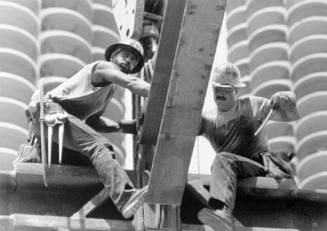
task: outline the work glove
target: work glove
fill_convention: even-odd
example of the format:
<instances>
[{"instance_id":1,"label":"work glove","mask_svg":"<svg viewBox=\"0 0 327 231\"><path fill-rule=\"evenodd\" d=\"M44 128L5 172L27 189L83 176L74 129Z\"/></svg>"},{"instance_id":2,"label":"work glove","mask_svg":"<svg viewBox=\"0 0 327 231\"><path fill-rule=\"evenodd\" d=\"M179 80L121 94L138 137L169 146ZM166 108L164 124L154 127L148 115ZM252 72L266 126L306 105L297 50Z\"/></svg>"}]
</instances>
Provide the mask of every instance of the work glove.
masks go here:
<instances>
[{"instance_id":1,"label":"work glove","mask_svg":"<svg viewBox=\"0 0 327 231\"><path fill-rule=\"evenodd\" d=\"M296 107L296 97L294 93L290 91L282 91L276 93L271 96L271 105L274 110L277 110L281 108L286 111L291 111L295 109Z\"/></svg>"}]
</instances>

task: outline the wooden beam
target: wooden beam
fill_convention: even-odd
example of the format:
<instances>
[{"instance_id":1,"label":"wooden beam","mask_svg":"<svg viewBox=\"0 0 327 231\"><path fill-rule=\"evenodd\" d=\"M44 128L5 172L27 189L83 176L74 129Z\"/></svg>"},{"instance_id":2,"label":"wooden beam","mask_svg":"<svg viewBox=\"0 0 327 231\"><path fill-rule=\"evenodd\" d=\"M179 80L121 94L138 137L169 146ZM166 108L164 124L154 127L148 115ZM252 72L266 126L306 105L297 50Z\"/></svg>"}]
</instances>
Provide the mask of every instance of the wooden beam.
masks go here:
<instances>
[{"instance_id":1,"label":"wooden beam","mask_svg":"<svg viewBox=\"0 0 327 231\"><path fill-rule=\"evenodd\" d=\"M140 143L149 144L154 144L156 143L161 121L165 102L172 70L181 28L186 2L186 0L167 0L167 4L164 12L164 18L160 35L159 45L155 68L153 77L145 115L144 121L140 136Z\"/></svg>"},{"instance_id":2,"label":"wooden beam","mask_svg":"<svg viewBox=\"0 0 327 231\"><path fill-rule=\"evenodd\" d=\"M199 124L204 100L214 58L217 44L226 4L226 0L189 0L185 6L184 17L177 47L166 100L159 133L152 170L148 195L147 200L148 203L171 204L179 205L181 200L187 179L188 169ZM150 117L152 121L156 119L153 115ZM156 95L161 99L162 95ZM151 94L149 100L151 100Z\"/></svg>"},{"instance_id":3,"label":"wooden beam","mask_svg":"<svg viewBox=\"0 0 327 231\"><path fill-rule=\"evenodd\" d=\"M39 190L51 192L52 191L59 193L61 192L68 193L80 192L82 188L83 192L90 191L98 191L102 188L102 184L97 174L95 169L92 167L84 167L65 165L53 165L47 169L47 173L48 185L47 187L44 186L42 176L42 165L39 163L17 163L16 165L14 174L12 180L15 184L17 190L23 189L24 190ZM135 181L135 172L128 170L127 172L131 179Z\"/></svg>"},{"instance_id":4,"label":"wooden beam","mask_svg":"<svg viewBox=\"0 0 327 231\"><path fill-rule=\"evenodd\" d=\"M8 216L0 216L0 231L52 231L56 230L69 231L131 231L136 230L130 221L116 220L109 220L89 218L81 219L72 219L68 217L50 216L34 215L15 214ZM236 227L236 231L299 231L298 229L288 228L278 228L256 227ZM204 225L183 224L180 230L187 231L205 231Z\"/></svg>"}]
</instances>

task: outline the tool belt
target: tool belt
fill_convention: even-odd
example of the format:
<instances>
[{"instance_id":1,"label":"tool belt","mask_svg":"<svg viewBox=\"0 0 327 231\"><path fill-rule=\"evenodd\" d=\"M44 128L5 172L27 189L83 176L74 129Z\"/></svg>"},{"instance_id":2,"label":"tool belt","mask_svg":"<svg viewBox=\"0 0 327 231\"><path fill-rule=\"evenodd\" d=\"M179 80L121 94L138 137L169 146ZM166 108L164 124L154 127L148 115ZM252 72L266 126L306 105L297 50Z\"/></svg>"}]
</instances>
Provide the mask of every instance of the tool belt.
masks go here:
<instances>
[{"instance_id":1,"label":"tool belt","mask_svg":"<svg viewBox=\"0 0 327 231\"><path fill-rule=\"evenodd\" d=\"M293 172L292 167L290 162L293 157L294 157L294 153L290 153L288 154L284 152L264 152L260 154L263 160L264 165L265 167L268 171L267 176L273 177L276 178L291 178L293 174Z\"/></svg>"}]
</instances>

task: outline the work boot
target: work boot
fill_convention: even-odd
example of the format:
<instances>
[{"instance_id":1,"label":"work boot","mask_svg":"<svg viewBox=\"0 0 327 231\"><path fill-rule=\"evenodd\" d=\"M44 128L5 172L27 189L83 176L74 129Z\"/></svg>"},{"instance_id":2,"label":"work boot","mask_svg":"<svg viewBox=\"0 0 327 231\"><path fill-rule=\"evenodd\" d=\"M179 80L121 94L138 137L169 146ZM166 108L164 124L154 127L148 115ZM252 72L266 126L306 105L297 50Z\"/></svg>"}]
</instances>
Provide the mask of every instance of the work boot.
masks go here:
<instances>
[{"instance_id":1,"label":"work boot","mask_svg":"<svg viewBox=\"0 0 327 231\"><path fill-rule=\"evenodd\" d=\"M139 208L140 208L144 201L148 188L147 186L146 186L141 189L137 189L126 203L121 210L121 212L124 218L128 218L132 217Z\"/></svg>"},{"instance_id":2,"label":"work boot","mask_svg":"<svg viewBox=\"0 0 327 231\"><path fill-rule=\"evenodd\" d=\"M230 212L229 212L225 209L220 210L216 210L205 208L204 208L199 211L197 215L199 220L205 225L209 226L210 227L214 230L225 231L234 231L233 217L232 216Z\"/></svg>"}]
</instances>

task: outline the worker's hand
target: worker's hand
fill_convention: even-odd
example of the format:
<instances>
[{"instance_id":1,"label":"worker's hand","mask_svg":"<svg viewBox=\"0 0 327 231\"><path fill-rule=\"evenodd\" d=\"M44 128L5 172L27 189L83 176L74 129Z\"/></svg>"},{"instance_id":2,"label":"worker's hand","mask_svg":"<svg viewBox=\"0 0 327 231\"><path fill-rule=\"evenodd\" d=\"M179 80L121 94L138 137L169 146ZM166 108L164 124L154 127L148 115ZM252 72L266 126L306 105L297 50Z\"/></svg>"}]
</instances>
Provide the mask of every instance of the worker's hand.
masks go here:
<instances>
[{"instance_id":1,"label":"worker's hand","mask_svg":"<svg viewBox=\"0 0 327 231\"><path fill-rule=\"evenodd\" d=\"M53 126L57 124L61 124L65 122L67 119L68 115L64 109L57 103L54 102L50 99L46 99L44 103L45 109L45 123L49 126Z\"/></svg>"},{"instance_id":2,"label":"worker's hand","mask_svg":"<svg viewBox=\"0 0 327 231\"><path fill-rule=\"evenodd\" d=\"M124 133L135 134L137 134L137 129L136 120L122 120L117 123L119 123L120 131Z\"/></svg>"},{"instance_id":3,"label":"worker's hand","mask_svg":"<svg viewBox=\"0 0 327 231\"><path fill-rule=\"evenodd\" d=\"M285 109L283 110L289 111L294 110L295 107L296 109L296 97L294 93L290 91L281 91L283 92L278 92L273 95L272 94L271 101L272 109L277 110L280 108Z\"/></svg>"}]
</instances>

